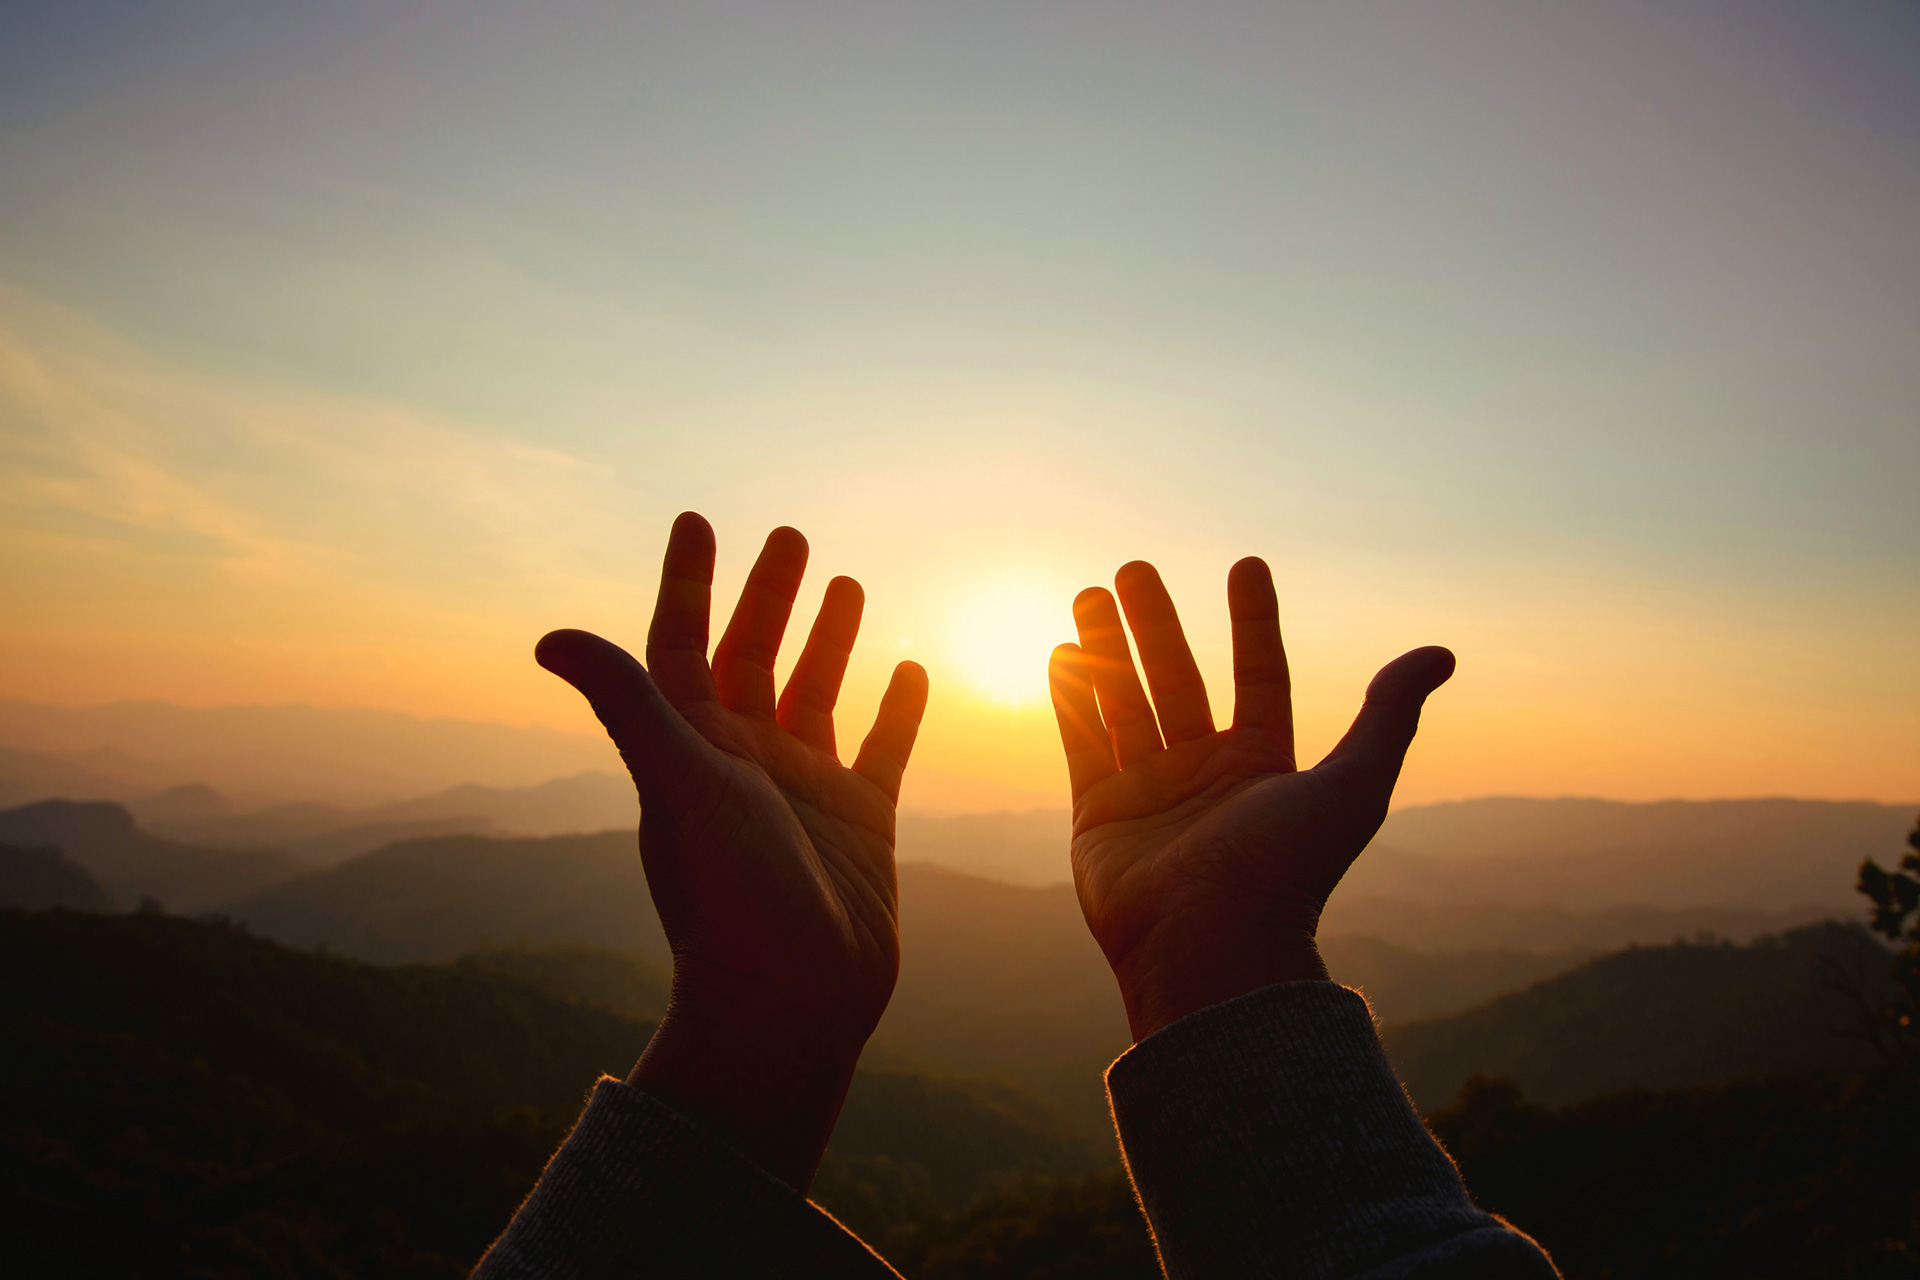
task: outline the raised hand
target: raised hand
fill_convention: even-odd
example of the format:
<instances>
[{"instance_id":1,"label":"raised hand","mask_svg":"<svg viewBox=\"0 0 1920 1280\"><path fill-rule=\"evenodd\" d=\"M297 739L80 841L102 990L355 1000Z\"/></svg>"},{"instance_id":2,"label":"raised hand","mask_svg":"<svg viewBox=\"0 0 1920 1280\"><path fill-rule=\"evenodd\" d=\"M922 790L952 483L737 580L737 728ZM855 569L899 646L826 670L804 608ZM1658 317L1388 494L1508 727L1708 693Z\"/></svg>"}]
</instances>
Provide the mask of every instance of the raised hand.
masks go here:
<instances>
[{"instance_id":1,"label":"raised hand","mask_svg":"<svg viewBox=\"0 0 1920 1280\"><path fill-rule=\"evenodd\" d=\"M807 562L807 541L790 527L771 532L709 665L707 648L715 543L707 521L687 512L673 525L643 667L617 645L582 631L554 631L539 641L535 658L586 696L628 765L641 801L640 841L644 870L675 960L670 1011L628 1081L722 1128L778 1176L805 1191L838 1114L859 1053L887 1005L899 970L893 835L896 797L927 699L926 673L913 662L897 666L874 725L850 768L837 759L833 712L863 610L863 591L851 578L834 578L787 686L776 702L774 663Z\"/></svg>"},{"instance_id":2,"label":"raised hand","mask_svg":"<svg viewBox=\"0 0 1920 1280\"><path fill-rule=\"evenodd\" d=\"M1155 568L1133 561L1116 574L1116 587L1147 678L1143 689L1112 594L1092 587L1074 601L1079 643L1054 650L1049 681L1067 758L1073 798L1072 865L1082 910L1118 979L1136 1041L1190 1012L1279 981L1327 978L1314 939L1320 914L1335 885L1381 824L1424 701L1454 670L1452 653L1428 647L1404 654L1375 675L1357 720L1328 756L1309 771L1296 768L1288 670L1271 576L1265 563L1252 557L1235 564L1227 579L1236 678L1232 727L1218 731L1174 606Z\"/></svg>"}]
</instances>

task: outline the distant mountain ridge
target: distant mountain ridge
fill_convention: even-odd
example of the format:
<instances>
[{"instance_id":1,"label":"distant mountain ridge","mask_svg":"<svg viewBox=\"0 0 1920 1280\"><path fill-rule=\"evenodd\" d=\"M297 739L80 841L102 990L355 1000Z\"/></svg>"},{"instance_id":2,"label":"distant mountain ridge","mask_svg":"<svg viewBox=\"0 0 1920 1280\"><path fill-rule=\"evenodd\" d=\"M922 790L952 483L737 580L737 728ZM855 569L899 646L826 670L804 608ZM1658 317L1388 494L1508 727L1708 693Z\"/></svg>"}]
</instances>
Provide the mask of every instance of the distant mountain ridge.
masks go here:
<instances>
[{"instance_id":1,"label":"distant mountain ridge","mask_svg":"<svg viewBox=\"0 0 1920 1280\"><path fill-rule=\"evenodd\" d=\"M111 803L52 800L0 812L0 843L52 846L90 873L109 892L127 904L151 896L173 911L200 911L250 889L290 879L305 869L285 853L274 850L233 850L201 848L151 835L139 828L125 808Z\"/></svg>"},{"instance_id":2,"label":"distant mountain ridge","mask_svg":"<svg viewBox=\"0 0 1920 1280\"><path fill-rule=\"evenodd\" d=\"M1780 911L1810 905L1852 906L1852 877L1861 859L1897 848L1920 805L1788 799L1677 801L1637 804L1590 799L1489 798L1395 811L1339 890L1347 895L1415 898L1426 902L1601 907L1638 904L1678 907L1716 906Z\"/></svg>"},{"instance_id":3,"label":"distant mountain ridge","mask_svg":"<svg viewBox=\"0 0 1920 1280\"><path fill-rule=\"evenodd\" d=\"M418 716L387 710L299 705L192 708L159 701L135 701L79 708L0 699L0 747L61 758L147 792L196 781L226 794L268 801L315 801L350 806L390 803L465 783L512 788L589 770L618 771L617 754L602 734ZM104 750L121 754L121 764L86 754Z\"/></svg>"},{"instance_id":4,"label":"distant mountain ridge","mask_svg":"<svg viewBox=\"0 0 1920 1280\"><path fill-rule=\"evenodd\" d=\"M1850 991L1875 1000L1886 988L1889 954L1863 926L1826 922L1742 947L1726 943L1673 945L1619 951L1458 1014L1388 1026L1383 1038L1390 1057L1417 1104L1426 1109L1447 1105L1471 1075L1506 1076L1537 1102L1560 1106L1631 1088L1678 1089L1749 1078L1806 1072L1862 1073L1878 1062L1859 1027L1860 1006Z\"/></svg>"},{"instance_id":5,"label":"distant mountain ridge","mask_svg":"<svg viewBox=\"0 0 1920 1280\"><path fill-rule=\"evenodd\" d=\"M899 870L903 959L900 981L877 1041L885 1050L950 1071L1012 1078L1049 1100L1086 1132L1107 1124L1099 1074L1130 1043L1124 1016L1107 964L1089 935L1071 887L1023 888L917 863ZM223 903L219 911L281 941L379 961L440 959L499 944L571 941L624 949L665 962L666 946L648 895L633 832L520 840L466 836L413 840ZM1383 1017L1398 1018L1457 1009L1577 964L1589 953L1560 947L1545 955L1480 947L1445 956L1415 952L1383 940L1332 937L1322 943L1335 977L1363 987Z\"/></svg>"},{"instance_id":6,"label":"distant mountain ridge","mask_svg":"<svg viewBox=\"0 0 1920 1280\"><path fill-rule=\"evenodd\" d=\"M1443 953L1488 948L1545 954L1570 951L1603 952L1636 945L1658 945L1705 935L1741 942L1821 921L1857 917L1857 905L1809 906L1774 911L1733 907L1661 907L1626 905L1576 911L1560 905L1522 906L1485 902L1461 904L1378 896L1356 896L1347 887L1336 892L1321 919L1322 936L1360 935L1384 937L1410 949Z\"/></svg>"},{"instance_id":7,"label":"distant mountain ridge","mask_svg":"<svg viewBox=\"0 0 1920 1280\"><path fill-rule=\"evenodd\" d=\"M590 771L528 787L504 788L464 785L417 799L358 809L318 804L286 804L239 812L214 790L203 786L179 786L127 806L148 829L183 840L221 847L280 847L302 861L324 867L404 839L457 834L541 836L638 829L638 801L632 784L626 776Z\"/></svg>"},{"instance_id":8,"label":"distant mountain ridge","mask_svg":"<svg viewBox=\"0 0 1920 1280\"><path fill-rule=\"evenodd\" d=\"M114 800L129 804L150 833L206 847L279 849L317 866L338 862L399 839L444 834L551 835L633 827L638 805L611 749L597 735L415 717L393 712L291 706L192 709L151 702L76 709L0 700L0 804L52 798ZM1785 799L1628 803L1585 798L1492 797L1396 810L1335 896L1331 917L1359 898L1480 907L1726 909L1765 915L1850 908L1852 871L1862 857L1894 847L1919 806ZM904 812L899 820L899 857L1036 888L1069 880L1065 809L942 817ZM199 795L199 808L167 800Z\"/></svg>"}]
</instances>

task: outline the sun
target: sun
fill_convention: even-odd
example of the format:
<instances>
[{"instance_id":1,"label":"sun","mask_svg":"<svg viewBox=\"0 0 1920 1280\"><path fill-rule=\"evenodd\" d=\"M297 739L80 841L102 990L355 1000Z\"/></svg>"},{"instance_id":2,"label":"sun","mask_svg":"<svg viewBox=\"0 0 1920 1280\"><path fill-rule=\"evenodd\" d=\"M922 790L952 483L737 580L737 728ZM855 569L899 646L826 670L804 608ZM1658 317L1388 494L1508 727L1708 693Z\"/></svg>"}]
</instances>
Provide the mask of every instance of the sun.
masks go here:
<instances>
[{"instance_id":1,"label":"sun","mask_svg":"<svg viewBox=\"0 0 1920 1280\"><path fill-rule=\"evenodd\" d=\"M1007 579L987 583L961 595L950 632L953 661L978 693L991 701L1011 705L1033 703L1046 697L1046 666L1052 647L1074 637L1070 594L1031 580Z\"/></svg>"}]
</instances>

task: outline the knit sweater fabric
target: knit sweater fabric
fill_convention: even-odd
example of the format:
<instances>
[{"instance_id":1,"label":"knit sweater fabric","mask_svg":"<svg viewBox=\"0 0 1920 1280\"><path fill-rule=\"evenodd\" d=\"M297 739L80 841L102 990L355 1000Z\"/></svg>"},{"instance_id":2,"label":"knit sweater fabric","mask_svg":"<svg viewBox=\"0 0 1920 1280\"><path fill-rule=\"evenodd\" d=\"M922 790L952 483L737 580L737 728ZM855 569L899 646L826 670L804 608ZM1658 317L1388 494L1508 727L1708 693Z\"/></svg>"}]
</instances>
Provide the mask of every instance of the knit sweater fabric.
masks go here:
<instances>
[{"instance_id":1,"label":"knit sweater fabric","mask_svg":"<svg viewBox=\"0 0 1920 1280\"><path fill-rule=\"evenodd\" d=\"M1451 1162L1426 1131L1385 1059L1364 999L1328 981L1276 985L1199 1011L1141 1041L1109 1069L1107 1083L1123 1154L1169 1280L1466 1280L1556 1280L1557 1271L1533 1241L1473 1206ZM574 1130L475 1274L483 1280L723 1276L893 1278L898 1273L828 1215L703 1125L650 1094L603 1077Z\"/></svg>"}]
</instances>

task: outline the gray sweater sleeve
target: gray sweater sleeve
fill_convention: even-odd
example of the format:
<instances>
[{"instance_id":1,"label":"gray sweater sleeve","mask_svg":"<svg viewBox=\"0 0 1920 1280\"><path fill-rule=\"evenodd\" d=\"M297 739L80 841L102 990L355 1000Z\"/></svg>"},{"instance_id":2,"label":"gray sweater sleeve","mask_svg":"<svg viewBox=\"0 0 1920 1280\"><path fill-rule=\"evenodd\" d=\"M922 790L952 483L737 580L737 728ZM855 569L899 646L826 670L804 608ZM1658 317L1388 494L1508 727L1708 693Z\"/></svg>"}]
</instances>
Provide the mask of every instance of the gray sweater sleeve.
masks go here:
<instances>
[{"instance_id":1,"label":"gray sweater sleeve","mask_svg":"<svg viewBox=\"0 0 1920 1280\"><path fill-rule=\"evenodd\" d=\"M628 1280L638 1277L846 1277L850 1280L899 1280L897 1273L837 1221L701 1125L652 1095L605 1076L595 1087L585 1111L521 1208L474 1271L479 1280Z\"/></svg>"},{"instance_id":2,"label":"gray sweater sleeve","mask_svg":"<svg viewBox=\"0 0 1920 1280\"><path fill-rule=\"evenodd\" d=\"M1272 986L1194 1013L1140 1042L1111 1067L1106 1080L1125 1159L1170 1280L1215 1280L1219 1278L1422 1280L1482 1277L1492 1280L1552 1280L1558 1274L1535 1242L1473 1206L1451 1161L1423 1127L1388 1063L1361 995L1329 982L1296 982Z\"/></svg>"}]
</instances>

